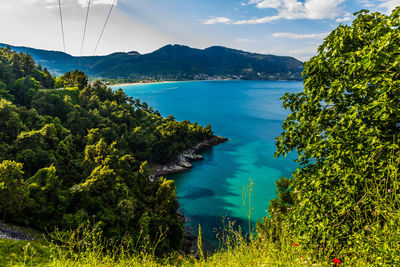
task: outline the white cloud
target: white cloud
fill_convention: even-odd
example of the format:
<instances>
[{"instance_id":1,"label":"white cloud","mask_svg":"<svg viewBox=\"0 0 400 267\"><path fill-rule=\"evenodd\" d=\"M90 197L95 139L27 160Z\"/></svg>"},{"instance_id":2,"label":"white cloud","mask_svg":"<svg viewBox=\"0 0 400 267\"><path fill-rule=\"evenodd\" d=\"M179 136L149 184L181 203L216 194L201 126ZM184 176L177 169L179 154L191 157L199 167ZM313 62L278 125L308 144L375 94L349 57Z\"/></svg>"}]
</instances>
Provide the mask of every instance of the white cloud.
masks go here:
<instances>
[{"instance_id":1,"label":"white cloud","mask_svg":"<svg viewBox=\"0 0 400 267\"><path fill-rule=\"evenodd\" d=\"M336 19L336 22L340 22L339 23L351 21L355 18L354 17L351 13L346 13L341 17Z\"/></svg>"},{"instance_id":2,"label":"white cloud","mask_svg":"<svg viewBox=\"0 0 400 267\"><path fill-rule=\"evenodd\" d=\"M37 4L41 5L45 7L58 7L58 0L23 0L24 5L25 4ZM78 4L79 6L83 7L87 7L88 5L88 0L71 0L67 1L61 1L62 6L69 6ZM110 5L112 4L114 0L91 0L91 6L98 5ZM117 5L119 0L115 0L115 5Z\"/></svg>"},{"instance_id":3,"label":"white cloud","mask_svg":"<svg viewBox=\"0 0 400 267\"><path fill-rule=\"evenodd\" d=\"M246 43L252 43L256 41L257 40L245 38L239 38L234 40L237 42Z\"/></svg>"},{"instance_id":4,"label":"white cloud","mask_svg":"<svg viewBox=\"0 0 400 267\"><path fill-rule=\"evenodd\" d=\"M385 13L388 14L390 14L396 7L400 6L400 0L381 0L382 3L378 6L385 9Z\"/></svg>"},{"instance_id":5,"label":"white cloud","mask_svg":"<svg viewBox=\"0 0 400 267\"><path fill-rule=\"evenodd\" d=\"M263 1L264 0L250 0L246 2L241 2L241 5L244 6L255 4L256 4Z\"/></svg>"},{"instance_id":6,"label":"white cloud","mask_svg":"<svg viewBox=\"0 0 400 267\"><path fill-rule=\"evenodd\" d=\"M315 34L305 34L289 33L285 33L281 32L283 33L275 33L271 36L280 38L299 39L322 39L329 35L329 34L330 33L326 32Z\"/></svg>"},{"instance_id":7,"label":"white cloud","mask_svg":"<svg viewBox=\"0 0 400 267\"><path fill-rule=\"evenodd\" d=\"M232 23L235 24L257 24L266 23L278 20L282 18L282 16L278 15L274 16L273 16L261 18L246 20L242 20L234 22Z\"/></svg>"},{"instance_id":8,"label":"white cloud","mask_svg":"<svg viewBox=\"0 0 400 267\"><path fill-rule=\"evenodd\" d=\"M369 8L374 6L374 4L369 2L371 1L369 0L360 0L360 2L364 8Z\"/></svg>"},{"instance_id":9,"label":"white cloud","mask_svg":"<svg viewBox=\"0 0 400 267\"><path fill-rule=\"evenodd\" d=\"M265 8L271 8L276 9L281 6L281 1L279 0L264 0L262 1L258 1L257 6L257 7L262 9ZM251 3L249 2L249 4L253 4Z\"/></svg>"},{"instance_id":10,"label":"white cloud","mask_svg":"<svg viewBox=\"0 0 400 267\"><path fill-rule=\"evenodd\" d=\"M226 17L215 17L217 18L212 18L204 21L203 24L216 24L218 23L229 24L233 21L232 20Z\"/></svg>"},{"instance_id":11,"label":"white cloud","mask_svg":"<svg viewBox=\"0 0 400 267\"><path fill-rule=\"evenodd\" d=\"M285 56L291 56L298 59L302 61L306 61L317 54L317 50L318 46L314 46L307 46L297 49L283 49L267 50L260 52L264 54L269 54Z\"/></svg>"},{"instance_id":12,"label":"white cloud","mask_svg":"<svg viewBox=\"0 0 400 267\"><path fill-rule=\"evenodd\" d=\"M303 61L309 60L309 59L317 54L317 50L318 46L307 46L309 47L305 47L298 49L291 50L287 51L287 54L299 59Z\"/></svg>"},{"instance_id":13,"label":"white cloud","mask_svg":"<svg viewBox=\"0 0 400 267\"><path fill-rule=\"evenodd\" d=\"M113 2L113 0L91 0L91 5L111 5ZM88 0L78 0L79 4L83 7L87 7L88 3ZM116 0L115 3L116 6L118 4L118 0Z\"/></svg>"},{"instance_id":14,"label":"white cloud","mask_svg":"<svg viewBox=\"0 0 400 267\"><path fill-rule=\"evenodd\" d=\"M334 19L341 15L343 11L341 5L345 0L306 0L303 2L296 0L251 0L245 5L256 5L257 8L261 9L270 8L274 9L279 13L276 15L259 18L234 21L224 17L224 20L214 21L208 24L218 23L231 24L256 24L267 23L282 19L294 20L299 19L309 19L313 20L322 19ZM394 1L400 1L400 0L391 0Z\"/></svg>"}]
</instances>

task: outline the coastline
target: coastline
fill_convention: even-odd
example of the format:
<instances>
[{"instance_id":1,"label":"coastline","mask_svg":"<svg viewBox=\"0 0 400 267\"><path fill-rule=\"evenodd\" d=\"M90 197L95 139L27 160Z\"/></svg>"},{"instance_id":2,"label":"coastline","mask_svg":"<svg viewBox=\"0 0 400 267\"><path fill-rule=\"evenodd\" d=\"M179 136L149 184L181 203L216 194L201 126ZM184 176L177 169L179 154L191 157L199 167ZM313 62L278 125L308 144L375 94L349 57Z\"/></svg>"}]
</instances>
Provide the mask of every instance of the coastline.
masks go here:
<instances>
[{"instance_id":1,"label":"coastline","mask_svg":"<svg viewBox=\"0 0 400 267\"><path fill-rule=\"evenodd\" d=\"M193 167L191 163L195 161L203 160L204 159L201 153L205 150L217 145L228 141L229 139L219 136L214 136L207 140L198 143L191 148L180 153L178 157L173 161L164 165L155 164L151 167L153 167L153 171L149 178L153 181L162 176L180 173L189 170Z\"/></svg>"},{"instance_id":2,"label":"coastline","mask_svg":"<svg viewBox=\"0 0 400 267\"><path fill-rule=\"evenodd\" d=\"M214 135L209 139L198 143L191 148L182 152L176 159L176 160L164 165L153 165L153 171L149 178L152 181L156 181L160 177L166 175L174 174L184 172L189 170L193 167L191 163L195 161L204 160L204 158L200 153L212 147L228 141L228 139L223 137ZM197 253L197 245L195 241L197 240L197 236L192 234L190 229L185 226L184 235L181 250L184 253L188 255L192 255L196 257ZM182 211L178 209L176 215L178 220L184 224L187 222L187 218Z\"/></svg>"},{"instance_id":3,"label":"coastline","mask_svg":"<svg viewBox=\"0 0 400 267\"><path fill-rule=\"evenodd\" d=\"M137 85L154 84L156 84L171 83L178 82L182 82L180 81L158 81L154 82L140 82L124 83L110 84L106 85L111 87L120 86Z\"/></svg>"},{"instance_id":4,"label":"coastline","mask_svg":"<svg viewBox=\"0 0 400 267\"><path fill-rule=\"evenodd\" d=\"M107 86L113 87L120 86L138 85L155 84L174 83L193 82L215 82L222 81L220 82L227 81L268 81L287 82L298 82L303 80L250 80L230 79L216 79L214 80L191 80L171 81L165 81L145 82L138 82L126 83L108 84Z\"/></svg>"}]
</instances>

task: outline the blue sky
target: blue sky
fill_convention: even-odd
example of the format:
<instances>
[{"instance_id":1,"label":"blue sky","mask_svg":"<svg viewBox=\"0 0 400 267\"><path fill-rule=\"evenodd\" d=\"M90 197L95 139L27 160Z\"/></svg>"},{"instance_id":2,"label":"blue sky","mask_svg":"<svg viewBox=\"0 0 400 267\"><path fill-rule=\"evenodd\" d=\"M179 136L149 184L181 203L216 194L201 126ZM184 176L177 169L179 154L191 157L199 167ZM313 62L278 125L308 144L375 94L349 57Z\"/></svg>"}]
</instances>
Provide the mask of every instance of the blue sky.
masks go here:
<instances>
[{"instance_id":1,"label":"blue sky","mask_svg":"<svg viewBox=\"0 0 400 267\"><path fill-rule=\"evenodd\" d=\"M352 13L364 8L389 14L393 8L400 5L400 0L361 0L357 1L341 0L116 0L116 4L96 54L107 54L119 51L137 51L141 53L150 52L167 44L182 44L197 48L204 48L215 45L221 45L253 52L293 56L301 60L306 60L315 55L316 49L326 35L341 23L350 23L353 19ZM57 0L0 0L1 7L0 14L0 42L53 50L63 50ZM88 0L62 0L66 42L66 52L75 55L79 55ZM83 54L91 56L113 0L92 0Z\"/></svg>"}]
</instances>

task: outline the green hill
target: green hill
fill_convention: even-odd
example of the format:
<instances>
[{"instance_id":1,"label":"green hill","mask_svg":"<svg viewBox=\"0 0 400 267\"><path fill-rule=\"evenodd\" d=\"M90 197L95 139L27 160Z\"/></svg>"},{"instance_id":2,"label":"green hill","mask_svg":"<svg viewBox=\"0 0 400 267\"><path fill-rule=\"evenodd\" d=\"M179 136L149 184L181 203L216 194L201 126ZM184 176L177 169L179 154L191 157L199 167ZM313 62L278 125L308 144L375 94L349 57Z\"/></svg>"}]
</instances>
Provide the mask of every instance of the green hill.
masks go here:
<instances>
[{"instance_id":1,"label":"green hill","mask_svg":"<svg viewBox=\"0 0 400 267\"><path fill-rule=\"evenodd\" d=\"M299 80L303 69L302 62L294 58L279 56L258 54L217 46L201 49L194 49L187 46L177 45L168 45L150 53L141 55L137 52L117 53L101 56L75 57L62 52L42 50L26 47L9 46L14 50L29 53L38 62L58 76L73 69L79 69L91 76L107 78L153 79L160 80L228 79L276 80ZM6 44L0 44L0 47L6 47Z\"/></svg>"}]
</instances>

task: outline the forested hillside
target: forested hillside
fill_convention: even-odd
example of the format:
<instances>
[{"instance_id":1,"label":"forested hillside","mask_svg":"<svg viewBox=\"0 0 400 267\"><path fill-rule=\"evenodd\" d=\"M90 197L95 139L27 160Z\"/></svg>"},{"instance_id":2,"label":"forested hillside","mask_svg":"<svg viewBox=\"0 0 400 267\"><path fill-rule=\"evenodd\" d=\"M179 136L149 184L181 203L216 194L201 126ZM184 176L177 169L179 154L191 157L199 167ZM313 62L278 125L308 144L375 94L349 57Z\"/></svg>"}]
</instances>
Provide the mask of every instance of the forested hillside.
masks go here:
<instances>
[{"instance_id":1,"label":"forested hillside","mask_svg":"<svg viewBox=\"0 0 400 267\"><path fill-rule=\"evenodd\" d=\"M94 77L119 79L144 80L148 79L157 80L184 80L225 79L280 80L301 80L302 62L292 57L268 55L253 53L217 46L201 49L196 49L180 45L167 45L151 53L141 55L137 52L115 53L104 56L93 56L75 57L62 52L41 50L25 47L10 47L15 50L29 53L39 62L58 75L77 68ZM0 43L0 47L8 46Z\"/></svg>"},{"instance_id":2,"label":"forested hillside","mask_svg":"<svg viewBox=\"0 0 400 267\"><path fill-rule=\"evenodd\" d=\"M177 206L174 182L163 178L152 183L149 179L152 163L162 164L171 161L181 152L199 142L212 137L211 127L205 128L187 121L177 122L172 116L165 118L146 104L126 96L122 90L113 91L100 83L91 86L87 84L87 76L80 71L69 72L56 80L47 70L36 64L30 55L16 52L7 49L0 49L0 214L3 221L29 226L46 231L57 229L75 229L79 224L89 221L101 227L107 237L119 240L124 236L143 237L139 240L158 240L163 233L162 243L157 247L161 251L180 248L183 236L183 224L176 219ZM55 85L67 88L62 90L52 89Z\"/></svg>"}]
</instances>

